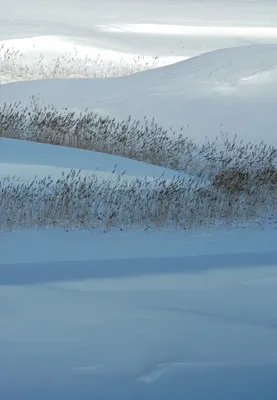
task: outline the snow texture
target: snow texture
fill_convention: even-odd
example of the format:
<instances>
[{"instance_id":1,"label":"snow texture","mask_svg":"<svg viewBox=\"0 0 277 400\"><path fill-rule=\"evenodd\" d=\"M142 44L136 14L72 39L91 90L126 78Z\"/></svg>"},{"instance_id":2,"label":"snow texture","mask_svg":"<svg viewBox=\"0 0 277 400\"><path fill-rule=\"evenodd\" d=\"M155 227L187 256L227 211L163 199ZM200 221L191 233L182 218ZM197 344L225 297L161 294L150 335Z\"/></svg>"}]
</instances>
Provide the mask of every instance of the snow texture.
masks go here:
<instances>
[{"instance_id":1,"label":"snow texture","mask_svg":"<svg viewBox=\"0 0 277 400\"><path fill-rule=\"evenodd\" d=\"M0 342L1 398L68 398L101 399L184 398L185 394L191 399L213 398L274 399L276 395L277 347L276 327L277 273L276 230L251 230L180 233L160 232L99 233L74 231L66 232L51 230L17 232L1 235L1 262L0 269L1 321Z\"/></svg>"}]
</instances>

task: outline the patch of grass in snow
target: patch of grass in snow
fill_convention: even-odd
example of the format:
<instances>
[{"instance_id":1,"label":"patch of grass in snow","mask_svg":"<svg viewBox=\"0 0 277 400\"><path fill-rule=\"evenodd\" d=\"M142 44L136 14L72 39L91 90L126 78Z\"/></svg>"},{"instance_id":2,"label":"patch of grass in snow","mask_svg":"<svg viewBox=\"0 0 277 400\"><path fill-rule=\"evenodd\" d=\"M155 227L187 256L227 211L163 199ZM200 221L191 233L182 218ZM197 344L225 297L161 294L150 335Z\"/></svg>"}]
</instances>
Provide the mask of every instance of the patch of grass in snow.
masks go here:
<instances>
[{"instance_id":1,"label":"patch of grass in snow","mask_svg":"<svg viewBox=\"0 0 277 400\"><path fill-rule=\"evenodd\" d=\"M146 119L142 122L130 119L119 122L113 118L99 115L93 112L79 113L65 111L61 112L50 105L43 108L37 105L37 98L32 98L29 109L22 107L20 103L12 104L4 104L0 109L0 137L20 139L96 151L125 157L173 169L186 171L194 164L196 169L197 164L193 158L198 154L199 148L190 140L180 133L170 132L160 127L154 120L150 121Z\"/></svg>"},{"instance_id":2,"label":"patch of grass in snow","mask_svg":"<svg viewBox=\"0 0 277 400\"><path fill-rule=\"evenodd\" d=\"M196 182L192 181L188 183L179 178L168 181L161 179L150 180L146 179L126 180L124 176L115 174L111 179L104 178L97 174L91 174L85 175L72 169L67 175L63 174L59 179L50 176L43 179L36 178L31 182L22 182L19 178L13 177L4 178L0 182L0 230L37 227L56 227L89 229L96 228L102 228L108 232L113 226L125 229L129 227L138 227L159 229L172 228L189 230L204 227L209 227L219 223L226 224L239 225L243 222L273 222L276 217L276 194L267 199L267 206L264 207L265 196L260 197L255 195L235 196L228 192L224 193L212 186L202 189L198 187Z\"/></svg>"},{"instance_id":3,"label":"patch of grass in snow","mask_svg":"<svg viewBox=\"0 0 277 400\"><path fill-rule=\"evenodd\" d=\"M118 122L114 119L101 117L93 113L76 114L66 111L62 113L52 107L39 108L34 102L30 109L22 108L20 104L6 105L0 109L0 136L99 151L131 158L194 174L195 178L188 182L177 178L171 181L139 179L131 181L120 175L105 179L97 174L85 175L73 171L58 180L50 177L46 179L36 179L30 183L23 182L16 178L8 177L0 182L0 229L9 229L24 227L47 226L79 227L84 228L102 227L107 230L114 226L124 228L137 226L162 228L175 227L190 229L209 226L220 223L227 224L238 224L258 221L262 224L275 223L277 216L277 208L276 149L263 143L259 145L247 144L230 139L226 136L212 143L208 141L202 145L197 145L180 133L168 132L156 124L154 120L140 122L130 120ZM212 183L208 186L202 187L207 178Z\"/></svg>"},{"instance_id":4,"label":"patch of grass in snow","mask_svg":"<svg viewBox=\"0 0 277 400\"><path fill-rule=\"evenodd\" d=\"M135 56L131 63L121 58L118 62L107 61L102 58L100 54L95 57L91 57L87 56L83 57L79 55L77 51L73 53L65 53L57 57L46 60L44 55L34 56L26 55L18 50L2 45L0 48L0 82L13 82L31 80L66 78L102 78L126 76L149 69L155 68L158 64L158 57L154 56L147 61L144 56Z\"/></svg>"},{"instance_id":5,"label":"patch of grass in snow","mask_svg":"<svg viewBox=\"0 0 277 400\"><path fill-rule=\"evenodd\" d=\"M243 175L252 176L256 182L247 181L248 188L254 184L266 186L270 183L275 187L277 183L277 172L276 168L277 154L277 149L262 142L258 145L248 143L238 142L237 138L229 139L228 135L223 135L212 142L207 139L200 145L195 143L189 138L184 136L182 129L178 133L172 129L168 131L157 124L154 118L150 121L145 118L141 121L134 120L130 117L126 120L120 122L110 116L101 116L93 112L76 113L78 112L60 111L52 106L40 106L36 97L31 97L29 108L17 103L0 105L0 137L19 139L95 151L124 157L180 171L191 174L201 179L212 181L216 186L228 189L228 185L224 178L228 181L236 175L243 179ZM245 187L240 187L237 191L243 191Z\"/></svg>"}]
</instances>

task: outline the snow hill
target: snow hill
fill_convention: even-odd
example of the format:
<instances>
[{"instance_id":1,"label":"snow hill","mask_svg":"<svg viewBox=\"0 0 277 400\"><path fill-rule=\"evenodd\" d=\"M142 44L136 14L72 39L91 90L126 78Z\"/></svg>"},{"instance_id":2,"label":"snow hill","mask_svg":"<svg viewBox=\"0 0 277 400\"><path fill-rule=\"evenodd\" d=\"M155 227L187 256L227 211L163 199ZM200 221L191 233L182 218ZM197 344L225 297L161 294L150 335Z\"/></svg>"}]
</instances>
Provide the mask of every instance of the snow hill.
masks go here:
<instances>
[{"instance_id":1,"label":"snow hill","mask_svg":"<svg viewBox=\"0 0 277 400\"><path fill-rule=\"evenodd\" d=\"M168 127L172 126L177 130L184 126L184 134L200 142L204 137L215 138L221 131L236 134L247 141L258 142L262 139L269 144L277 144L275 129L277 121L276 117L277 45L264 45L264 44L219 50L201 55L175 64L143 72L128 77L105 79L66 79L11 83L1 86L0 104L20 101L25 105L29 103L31 96L39 96L39 101L62 109L66 107L75 110L93 110L100 113L116 116L120 120L126 118L131 114L135 118L142 119L145 115L151 120L154 116L160 125Z\"/></svg>"},{"instance_id":2,"label":"snow hill","mask_svg":"<svg viewBox=\"0 0 277 400\"><path fill-rule=\"evenodd\" d=\"M2 6L0 18L0 40L8 41L14 39L30 39L43 36L47 40L48 35L63 38L63 42L57 52L68 51L68 45L76 46L80 52L83 45L87 53L93 49L98 49L102 55L107 51L117 52L121 56L134 54L147 56L174 57L186 58L201 54L212 50L248 44L269 43L276 43L277 7L275 0L173 0L143 0L139 2L126 0L83 1L69 0L49 0L43 4L33 0L25 0L23 8L21 0L14 0ZM35 50L41 53L47 49L40 50L37 43ZM51 52L56 51L50 39Z\"/></svg>"},{"instance_id":3,"label":"snow hill","mask_svg":"<svg viewBox=\"0 0 277 400\"><path fill-rule=\"evenodd\" d=\"M163 177L163 179L171 180L174 176L189 180L190 176L186 174L133 160L106 154L89 151L37 143L10 139L0 138L0 177L13 176L20 177L26 180L31 180L36 176L40 178L50 175L53 176L61 176L62 172L68 172L73 169L88 174L92 173L112 179L113 170L117 174L124 174L125 179L133 180L137 178L146 177L150 179Z\"/></svg>"}]
</instances>

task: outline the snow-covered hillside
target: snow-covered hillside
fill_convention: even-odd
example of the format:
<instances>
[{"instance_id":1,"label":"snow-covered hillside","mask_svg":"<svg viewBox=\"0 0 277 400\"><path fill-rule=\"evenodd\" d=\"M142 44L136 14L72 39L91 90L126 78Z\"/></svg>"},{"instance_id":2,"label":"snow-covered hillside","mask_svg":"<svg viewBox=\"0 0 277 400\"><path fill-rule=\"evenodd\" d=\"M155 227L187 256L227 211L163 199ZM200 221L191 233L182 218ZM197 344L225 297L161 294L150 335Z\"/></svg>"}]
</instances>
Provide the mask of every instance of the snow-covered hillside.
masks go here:
<instances>
[{"instance_id":1,"label":"snow-covered hillside","mask_svg":"<svg viewBox=\"0 0 277 400\"><path fill-rule=\"evenodd\" d=\"M28 105L33 95L46 105L50 104L60 109L65 108L82 111L88 108L101 114L116 116L119 120L127 118L130 114L137 119L141 119L146 115L150 121L154 117L161 126L168 127L172 126L177 130L184 126L184 134L198 141L206 137L213 139L222 131L237 135L247 141L258 142L262 139L269 144L277 144L275 129L277 119L275 110L277 102L277 71L276 67L277 45L257 45L219 50L201 55L175 64L125 77L106 79L64 79L13 83L1 86L0 103L21 101L23 105Z\"/></svg>"},{"instance_id":2,"label":"snow-covered hillside","mask_svg":"<svg viewBox=\"0 0 277 400\"><path fill-rule=\"evenodd\" d=\"M124 173L125 178L132 179L147 177L150 178L158 178L162 177L168 180L177 177L190 179L190 177L178 172L133 160L106 154L89 151L49 145L31 142L0 138L0 177L17 175L29 180L34 178L35 176L42 177L49 175L54 176L60 176L63 171L67 172L72 169L79 170L88 173L96 173L107 177L114 171L119 174Z\"/></svg>"},{"instance_id":3,"label":"snow-covered hillside","mask_svg":"<svg viewBox=\"0 0 277 400\"><path fill-rule=\"evenodd\" d=\"M25 0L23 8L21 0L5 3L1 10L0 23L0 40L6 40L54 35L58 37L62 37L70 44L105 50L113 50L122 54L129 54L185 57L190 57L212 50L239 45L276 42L277 10L276 2L272 0L173 0L153 0L149 1L109 0L102 1L94 0L84 1L69 0L49 0L43 3L32 0ZM61 47L60 52L69 50Z\"/></svg>"}]
</instances>

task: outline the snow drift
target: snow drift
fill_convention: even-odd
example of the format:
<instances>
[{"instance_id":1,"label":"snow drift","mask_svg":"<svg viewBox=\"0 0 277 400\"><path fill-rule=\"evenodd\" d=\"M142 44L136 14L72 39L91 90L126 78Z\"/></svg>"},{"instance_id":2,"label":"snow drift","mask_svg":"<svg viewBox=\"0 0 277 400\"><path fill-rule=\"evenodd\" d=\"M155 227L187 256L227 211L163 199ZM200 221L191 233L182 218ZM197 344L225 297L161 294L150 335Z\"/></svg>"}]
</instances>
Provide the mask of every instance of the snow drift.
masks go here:
<instances>
[{"instance_id":1,"label":"snow drift","mask_svg":"<svg viewBox=\"0 0 277 400\"><path fill-rule=\"evenodd\" d=\"M0 104L20 101L24 104L28 104L31 96L38 96L41 102L53 105L59 109L83 110L87 109L125 119L131 114L135 119L142 119L145 115L150 119L154 118L163 126L172 126L177 130L184 126L184 134L201 141L205 137L214 138L222 132L234 133L247 141L258 142L262 139L269 144L276 144L275 126L276 122L276 93L277 71L276 67L277 45L256 45L219 50L171 65L139 73L129 77L105 79L62 79L58 80L14 83L2 85L0 91Z\"/></svg>"}]
</instances>

